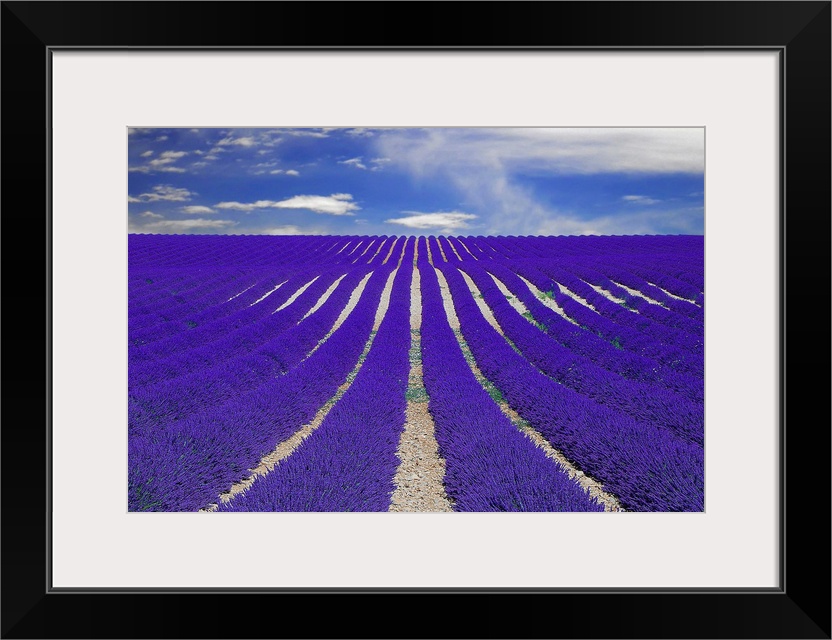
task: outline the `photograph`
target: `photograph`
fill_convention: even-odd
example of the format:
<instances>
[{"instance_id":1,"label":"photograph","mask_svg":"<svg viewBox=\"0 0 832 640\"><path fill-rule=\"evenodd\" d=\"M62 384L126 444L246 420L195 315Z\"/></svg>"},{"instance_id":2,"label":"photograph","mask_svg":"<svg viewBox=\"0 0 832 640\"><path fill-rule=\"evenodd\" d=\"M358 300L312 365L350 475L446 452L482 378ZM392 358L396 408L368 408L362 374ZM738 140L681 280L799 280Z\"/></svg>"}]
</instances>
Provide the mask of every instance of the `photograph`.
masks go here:
<instances>
[{"instance_id":1,"label":"photograph","mask_svg":"<svg viewBox=\"0 0 832 640\"><path fill-rule=\"evenodd\" d=\"M406 127L128 128L128 137L128 448L127 503L129 512L704 512L705 127Z\"/></svg>"}]
</instances>

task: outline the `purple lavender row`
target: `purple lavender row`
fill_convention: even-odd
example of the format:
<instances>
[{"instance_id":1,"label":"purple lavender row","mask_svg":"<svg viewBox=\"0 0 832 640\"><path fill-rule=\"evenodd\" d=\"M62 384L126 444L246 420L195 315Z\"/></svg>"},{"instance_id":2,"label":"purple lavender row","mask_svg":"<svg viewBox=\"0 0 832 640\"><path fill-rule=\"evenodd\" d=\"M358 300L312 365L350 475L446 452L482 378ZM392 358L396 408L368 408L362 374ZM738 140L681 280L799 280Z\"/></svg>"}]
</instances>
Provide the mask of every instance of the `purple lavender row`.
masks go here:
<instances>
[{"instance_id":1,"label":"purple lavender row","mask_svg":"<svg viewBox=\"0 0 832 640\"><path fill-rule=\"evenodd\" d=\"M627 270L614 265L598 265L598 270L612 281L637 291L657 302L669 310L688 316L702 325L704 324L704 312L702 307L696 305L693 301L674 298L670 296L662 289Z\"/></svg>"},{"instance_id":2,"label":"purple lavender row","mask_svg":"<svg viewBox=\"0 0 832 640\"><path fill-rule=\"evenodd\" d=\"M229 273L244 275L263 272L276 271L289 267L296 268L302 265L303 253L300 246L294 249L287 249L282 259L274 258L272 264L264 265L258 256L252 256L249 262L242 260L230 261L226 264L213 265L209 267L189 265L174 267L159 266L129 262L130 280L130 302L138 306L150 306L169 297L171 286L165 286L165 279L176 278L181 281L175 288L184 295L192 286L198 285L208 274L212 277ZM189 245L183 244L183 251L187 251Z\"/></svg>"},{"instance_id":3,"label":"purple lavender row","mask_svg":"<svg viewBox=\"0 0 832 640\"><path fill-rule=\"evenodd\" d=\"M621 268L629 270L633 267L642 271L646 269L655 277L664 281L672 292L676 290L685 292L690 300L695 300L703 289L694 287L675 278L671 274L683 276L694 282L699 280L703 285L704 247L702 236L630 236L621 238L546 238L514 245L523 247L528 254L550 259L555 252L559 255L564 245L580 246L585 250L576 256L573 251L567 254L571 261L584 263L600 270L612 263Z\"/></svg>"},{"instance_id":4,"label":"purple lavender row","mask_svg":"<svg viewBox=\"0 0 832 640\"><path fill-rule=\"evenodd\" d=\"M179 267L207 267L212 268L218 265L234 265L243 263L249 266L272 266L287 259L286 249L302 251L305 257L301 256L298 260L313 262L335 241L332 237L320 236L296 236L283 238L272 236L232 236L228 242L229 236L187 236L183 239L190 252L175 254L165 261L158 259L153 263ZM257 262L251 262L254 257Z\"/></svg>"},{"instance_id":5,"label":"purple lavender row","mask_svg":"<svg viewBox=\"0 0 832 640\"><path fill-rule=\"evenodd\" d=\"M350 387L333 407L319 426L290 457L278 464L272 472L256 481L246 492L220 507L219 511L366 512L388 511L395 486L393 479L399 463L396 451L405 420L406 403L405 396L408 381L410 336L409 327L409 307L413 249L411 245L400 269L396 272L388 308L367 356Z\"/></svg>"},{"instance_id":6,"label":"purple lavender row","mask_svg":"<svg viewBox=\"0 0 832 640\"><path fill-rule=\"evenodd\" d=\"M234 283L233 278L241 278L251 283L251 278L259 274L279 274L285 271L294 272L305 267L321 268L321 262L311 265L304 265L304 261L300 259L304 254L296 250L289 250L281 259L275 258L272 265L260 265L255 255L250 264L243 261L229 261L229 264L207 268L187 265L174 268L130 265L131 274L135 274L133 280L143 278L145 282L159 282L163 284L171 278L171 273L184 274L188 277L180 280L175 284L132 292L129 298L131 313L130 322L133 327L143 326L156 319L162 314L181 313L181 299L188 299L190 307L198 304L201 296L228 292L227 300L245 288ZM223 282L227 283L225 291L215 290ZM187 250L187 243L183 248Z\"/></svg>"},{"instance_id":7,"label":"purple lavender row","mask_svg":"<svg viewBox=\"0 0 832 640\"><path fill-rule=\"evenodd\" d=\"M184 285L195 278L194 274L189 274L180 269L156 269L145 266L140 268L136 267L128 260L129 269L128 282L128 302L133 303L151 304L156 300L160 300L167 296L169 288Z\"/></svg>"},{"instance_id":8,"label":"purple lavender row","mask_svg":"<svg viewBox=\"0 0 832 640\"><path fill-rule=\"evenodd\" d=\"M181 295L176 295L172 300L169 293L179 294L179 291L161 293L167 297L160 305L151 305L148 309L136 298L130 299L130 338L139 343L147 342L175 334L199 324L208 318L193 317L191 310L195 308L203 308L203 314L225 313L236 304L212 304L222 296L224 302L235 298L243 289L232 282L228 284L226 289L217 290L210 282L203 282L200 293L205 292L206 298L198 299L192 291L187 303ZM246 275L246 280L250 281L252 275ZM338 259L333 259L332 263L339 263ZM320 263L315 269L320 269ZM297 271L297 266L291 271Z\"/></svg>"},{"instance_id":9,"label":"purple lavender row","mask_svg":"<svg viewBox=\"0 0 832 640\"><path fill-rule=\"evenodd\" d=\"M463 238L457 238L457 241L464 245L469 252L477 259L480 261L493 261L493 252L488 251L477 243L474 237L470 236Z\"/></svg>"},{"instance_id":10,"label":"purple lavender row","mask_svg":"<svg viewBox=\"0 0 832 640\"><path fill-rule=\"evenodd\" d=\"M245 275L256 270L236 267L217 267L209 269L199 268L176 267L172 268L166 267L153 268L148 266L138 267L128 263L130 276L129 289L129 302L136 308L151 307L170 302L171 296L177 294L186 295L193 299L193 292L205 287L206 281L213 279L220 282L225 281L229 277ZM141 283L145 286L137 286L136 283Z\"/></svg>"},{"instance_id":11,"label":"purple lavender row","mask_svg":"<svg viewBox=\"0 0 832 640\"><path fill-rule=\"evenodd\" d=\"M362 248L360 248L352 258L352 263L355 264L366 263L376 250L380 241L379 236L371 236Z\"/></svg>"},{"instance_id":12,"label":"purple lavender row","mask_svg":"<svg viewBox=\"0 0 832 640\"><path fill-rule=\"evenodd\" d=\"M511 242L515 252L509 257L513 260L527 258L532 256L545 258L560 257L573 261L582 258L592 261L602 254L605 264L612 260L621 265L634 260L643 267L647 264L663 269L665 274L670 270L679 275L685 273L692 278L701 278L704 253L701 236L667 236L573 237L517 238L510 236L501 238L503 244ZM486 243L488 239L479 237L478 242ZM674 290L671 284L670 292ZM698 294L699 288L694 295Z\"/></svg>"},{"instance_id":13,"label":"purple lavender row","mask_svg":"<svg viewBox=\"0 0 832 640\"><path fill-rule=\"evenodd\" d=\"M346 249L345 254L345 259L351 262L359 255L370 238L367 236L361 236L357 238L357 242Z\"/></svg>"},{"instance_id":14,"label":"purple lavender row","mask_svg":"<svg viewBox=\"0 0 832 640\"><path fill-rule=\"evenodd\" d=\"M551 297L570 319L578 323L581 328L590 331L621 348L653 359L677 371L700 377L702 373L701 363L691 358L691 353L674 345L664 344L650 336L629 327L623 326L592 310L561 291L551 280L539 270L529 265L518 263L509 265L514 273L526 279L545 295Z\"/></svg>"},{"instance_id":15,"label":"purple lavender row","mask_svg":"<svg viewBox=\"0 0 832 640\"><path fill-rule=\"evenodd\" d=\"M543 273L548 278L562 285L575 294L585 299L602 315L619 325L630 328L651 336L665 344L672 344L702 358L702 336L668 326L636 313L613 302L575 275L571 264L566 267L561 261L551 260L517 260L513 263L518 266L524 264ZM550 283L546 290L552 287Z\"/></svg>"},{"instance_id":16,"label":"purple lavender row","mask_svg":"<svg viewBox=\"0 0 832 640\"><path fill-rule=\"evenodd\" d=\"M272 272L265 274L251 274L242 276L239 280L219 286L200 298L194 300L178 296L172 308L164 304L141 315L134 305L129 304L129 316L128 339L132 349L138 353L148 349L161 348L163 342L180 339L183 334L192 334L195 327L203 326L214 317L219 318L242 310L286 280L290 274ZM158 343L154 347L148 346L152 343Z\"/></svg>"},{"instance_id":17,"label":"purple lavender row","mask_svg":"<svg viewBox=\"0 0 832 640\"><path fill-rule=\"evenodd\" d=\"M155 244L167 254L158 254L152 257L148 256L148 263L158 266L182 268L214 268L218 266L233 266L241 262L253 266L273 266L276 260L280 261L285 248L298 249L302 246L309 259L334 242L331 238L320 236L269 237L265 236L202 236L198 235L176 236L163 236L132 236L136 242L148 241ZM258 257L258 264L251 263L253 255ZM136 266L141 266L142 262L135 262Z\"/></svg>"},{"instance_id":18,"label":"purple lavender row","mask_svg":"<svg viewBox=\"0 0 832 640\"><path fill-rule=\"evenodd\" d=\"M454 247L450 244L449 239L444 236L440 236L436 238L437 243L441 246L445 256L447 262L459 263L461 258L458 258L454 251Z\"/></svg>"},{"instance_id":19,"label":"purple lavender row","mask_svg":"<svg viewBox=\"0 0 832 640\"><path fill-rule=\"evenodd\" d=\"M199 368L183 375L141 387L132 386L128 398L128 424L131 429L150 429L155 425L183 419L194 413L229 401L238 395L285 373L300 362L327 335L346 306L350 296L364 274L357 270L344 278L337 289L317 311L298 324L269 336L264 343L250 350L227 353L227 358L205 363Z\"/></svg>"},{"instance_id":20,"label":"purple lavender row","mask_svg":"<svg viewBox=\"0 0 832 640\"><path fill-rule=\"evenodd\" d=\"M704 329L704 322L698 322L687 315L678 313L655 304L650 303L642 298L631 294L606 276L595 269L583 263L571 265L571 271L582 280L590 284L603 288L616 297L624 300L623 305L645 317L669 327L691 335L703 337ZM690 305L695 309L695 305Z\"/></svg>"},{"instance_id":21,"label":"purple lavender row","mask_svg":"<svg viewBox=\"0 0 832 640\"><path fill-rule=\"evenodd\" d=\"M166 331L159 330L156 334L151 331L133 336L130 345L131 361L151 360L203 345L219 338L227 337L227 332L243 328L247 325L258 321L272 313L304 286L312 282L316 275L333 276L338 272L334 270L328 273L296 270L276 277L270 276L233 299L227 299L209 308L184 314L180 322L170 322L171 328Z\"/></svg>"},{"instance_id":22,"label":"purple lavender row","mask_svg":"<svg viewBox=\"0 0 832 640\"><path fill-rule=\"evenodd\" d=\"M339 248L339 250L333 257L333 264L346 265L350 265L353 258L350 258L351 251L354 250L361 237L357 236L349 236L345 238L346 242L346 246Z\"/></svg>"},{"instance_id":23,"label":"purple lavender row","mask_svg":"<svg viewBox=\"0 0 832 640\"><path fill-rule=\"evenodd\" d=\"M433 418L440 453L446 463L445 489L455 511L472 512L504 512L603 511L603 506L596 502L552 460L517 429L501 411L475 378L448 323L442 301L437 277L433 268L425 262L420 268L422 296L422 357L424 384L429 397L429 410Z\"/></svg>"},{"instance_id":24,"label":"purple lavender row","mask_svg":"<svg viewBox=\"0 0 832 640\"><path fill-rule=\"evenodd\" d=\"M660 341L664 344L673 345L690 352L701 361L703 352L703 332L694 333L663 324L612 301L563 267L552 263L540 262L535 265L537 269L552 280L561 284L575 294L583 298L596 309L599 314L606 317L618 325L631 328Z\"/></svg>"},{"instance_id":25,"label":"purple lavender row","mask_svg":"<svg viewBox=\"0 0 832 640\"><path fill-rule=\"evenodd\" d=\"M512 237L500 236L496 237L492 236L482 237L481 242L491 246L498 251L503 258L513 262L521 260L525 261L531 259L528 255L528 250L524 248L518 248L513 244L514 238Z\"/></svg>"},{"instance_id":26,"label":"purple lavender row","mask_svg":"<svg viewBox=\"0 0 832 640\"><path fill-rule=\"evenodd\" d=\"M643 252L629 254L622 256L622 261L626 260L638 265L655 270L661 274L670 276L680 282L684 282L698 290L704 285L704 242L702 236L684 238L690 242L680 244L675 251L658 252L650 250L649 246L645 244Z\"/></svg>"},{"instance_id":27,"label":"purple lavender row","mask_svg":"<svg viewBox=\"0 0 832 640\"><path fill-rule=\"evenodd\" d=\"M356 236L346 236L342 237L338 236L337 240L326 252L326 253L315 258L312 264L320 264L343 265L350 263L345 256L344 247L351 245Z\"/></svg>"},{"instance_id":28,"label":"purple lavender row","mask_svg":"<svg viewBox=\"0 0 832 640\"><path fill-rule=\"evenodd\" d=\"M202 236L185 236L171 240L166 236L140 236L130 235L129 240L129 264L138 269L150 268L154 269L163 268L178 270L191 268L198 269L206 269L242 267L253 268L275 266L300 259L320 242L300 237L292 238L263 237L255 238L224 236L220 242L215 238L209 240L210 245L206 247L206 238ZM291 256L296 252L298 256Z\"/></svg>"},{"instance_id":29,"label":"purple lavender row","mask_svg":"<svg viewBox=\"0 0 832 640\"><path fill-rule=\"evenodd\" d=\"M354 253L349 255L348 259L350 264L357 264L362 260L367 260L366 256L373 248L377 240L375 236L364 237L364 240Z\"/></svg>"},{"instance_id":30,"label":"purple lavender row","mask_svg":"<svg viewBox=\"0 0 832 640\"><path fill-rule=\"evenodd\" d=\"M472 253L465 244L464 246L459 237L448 237L447 239L449 244L453 246L463 262L468 261L472 261L476 262L479 261L479 256Z\"/></svg>"},{"instance_id":31,"label":"purple lavender row","mask_svg":"<svg viewBox=\"0 0 832 640\"><path fill-rule=\"evenodd\" d=\"M597 335L622 349L653 359L675 371L701 378L703 377L703 365L701 357L673 344L663 344L658 340L635 329L619 324L578 302L568 295L561 292L552 280L536 269L524 264L518 263L509 265L515 273L529 281L544 294L549 296L563 309L564 313L581 327Z\"/></svg>"},{"instance_id":32,"label":"purple lavender row","mask_svg":"<svg viewBox=\"0 0 832 640\"><path fill-rule=\"evenodd\" d=\"M470 254L479 262L494 262L493 257L492 259L493 253L486 252L485 248L479 245L473 237L469 236L465 238L456 238L457 242L465 247Z\"/></svg>"},{"instance_id":33,"label":"purple lavender row","mask_svg":"<svg viewBox=\"0 0 832 640\"><path fill-rule=\"evenodd\" d=\"M635 275L675 295L698 303L702 302L704 287L704 279L676 269L672 274L662 272L654 266L633 261L626 261L621 264Z\"/></svg>"},{"instance_id":34,"label":"purple lavender row","mask_svg":"<svg viewBox=\"0 0 832 640\"><path fill-rule=\"evenodd\" d=\"M526 237L516 238L512 236L507 237L524 251L542 251L546 255L558 255L578 258L601 255L622 258L630 256L658 258L663 263L669 261L684 262L691 258L702 255L703 240L702 236L636 235L624 236L564 236Z\"/></svg>"},{"instance_id":35,"label":"purple lavender row","mask_svg":"<svg viewBox=\"0 0 832 640\"><path fill-rule=\"evenodd\" d=\"M620 411L643 423L666 429L685 440L702 446L704 439L704 406L690 401L679 395L651 384L629 381L596 365L561 345L531 324L513 309L489 275L477 265L467 263L460 266L473 280L506 336L533 365L556 382L580 393L594 402Z\"/></svg>"},{"instance_id":36,"label":"purple lavender row","mask_svg":"<svg viewBox=\"0 0 832 640\"><path fill-rule=\"evenodd\" d=\"M618 344L571 323L539 301L520 277L504 265L489 261L485 266L526 308L536 323L553 339L576 355L585 357L595 364L627 380L657 384L680 395L690 401L700 405L704 400L704 384L702 379L680 373L653 359L624 349Z\"/></svg>"},{"instance_id":37,"label":"purple lavender row","mask_svg":"<svg viewBox=\"0 0 832 640\"><path fill-rule=\"evenodd\" d=\"M218 335L213 328L217 323L231 322L239 318L246 318L251 321L272 311L302 286L315 277L294 271L294 278L289 274L282 278L273 273L254 281L253 286L249 279L238 284L230 295L222 295L216 303L202 308L195 308L183 303L181 313L174 317L163 316L160 323L128 332L130 360L134 362L156 359L161 356L168 356L177 351L199 345ZM262 307L254 303L266 296L270 301Z\"/></svg>"},{"instance_id":38,"label":"purple lavender row","mask_svg":"<svg viewBox=\"0 0 832 640\"><path fill-rule=\"evenodd\" d=\"M380 267L370 278L356 307L337 331L313 354L285 374L222 405L175 423L167 423L148 433L131 434L128 450L128 507L130 511L195 511L216 500L219 494L246 477L263 456L313 418L318 409L333 395L355 366L370 334L381 293L391 270Z\"/></svg>"},{"instance_id":39,"label":"purple lavender row","mask_svg":"<svg viewBox=\"0 0 832 640\"><path fill-rule=\"evenodd\" d=\"M524 250L541 257L561 256L571 258L585 258L590 261L604 255L604 262L614 261L617 265L624 267L628 264L649 268L666 276L674 274L688 279L692 282L702 281L704 262L704 244L702 236L615 236L613 237L568 237L524 239L522 246ZM698 288L695 294L703 289Z\"/></svg>"},{"instance_id":40,"label":"purple lavender row","mask_svg":"<svg viewBox=\"0 0 832 640\"><path fill-rule=\"evenodd\" d=\"M131 358L129 372L130 385L134 388L192 373L197 370L210 368L241 353L249 353L268 341L273 340L289 328L296 325L315 304L340 274L336 271L323 274L292 303L279 311L269 312L275 305L274 301L270 306L262 305L266 312L255 315L240 313L231 318L218 321L202 334L202 338L195 343L190 341L175 348L170 344L167 350L157 350L149 354L149 359ZM171 355L165 356L166 351Z\"/></svg>"},{"instance_id":41,"label":"purple lavender row","mask_svg":"<svg viewBox=\"0 0 832 640\"><path fill-rule=\"evenodd\" d=\"M393 238L389 238L386 236L382 236L379 238L380 242L376 247L372 249L360 260L358 264L364 263L369 264L381 264L388 251L390 250Z\"/></svg>"},{"instance_id":42,"label":"purple lavender row","mask_svg":"<svg viewBox=\"0 0 832 640\"><path fill-rule=\"evenodd\" d=\"M704 236L681 236L683 237L666 238L667 243L674 240L673 249L658 256L648 243L647 239L639 239L635 241L638 246L645 246L637 262L649 266L657 268L660 273L667 274L689 283L702 292L704 285Z\"/></svg>"},{"instance_id":43,"label":"purple lavender row","mask_svg":"<svg viewBox=\"0 0 832 640\"><path fill-rule=\"evenodd\" d=\"M640 424L628 416L593 403L574 391L549 379L509 346L505 340L484 319L460 273L452 267L444 270L460 321L463 334L485 376L493 382L514 409L581 470L602 482L606 490L616 495L628 511L702 511L704 507L704 453L702 448L682 441L665 430Z\"/></svg>"},{"instance_id":44,"label":"purple lavender row","mask_svg":"<svg viewBox=\"0 0 832 640\"><path fill-rule=\"evenodd\" d=\"M160 322L162 317L173 317L181 315L191 308L214 304L221 300L224 293L232 291L239 286L239 281L244 277L243 273L226 270L219 273L201 274L195 278L195 286L190 288L182 288L175 286L167 289L163 296L151 301L129 301L130 307L130 316L128 320L128 327L131 332L152 327ZM233 294L229 293L226 298Z\"/></svg>"}]
</instances>

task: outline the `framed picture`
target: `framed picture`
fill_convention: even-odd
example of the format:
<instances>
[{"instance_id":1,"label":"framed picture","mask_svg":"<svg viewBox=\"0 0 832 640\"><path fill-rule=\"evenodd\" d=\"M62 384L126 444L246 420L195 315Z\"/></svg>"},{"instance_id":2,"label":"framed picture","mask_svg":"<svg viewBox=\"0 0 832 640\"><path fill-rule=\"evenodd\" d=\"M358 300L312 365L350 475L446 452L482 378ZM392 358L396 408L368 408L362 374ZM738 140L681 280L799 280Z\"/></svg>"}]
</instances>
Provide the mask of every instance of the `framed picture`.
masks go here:
<instances>
[{"instance_id":1,"label":"framed picture","mask_svg":"<svg viewBox=\"0 0 832 640\"><path fill-rule=\"evenodd\" d=\"M829 520L824 493L829 483L828 375L826 356L828 341L830 170L830 2L658 3L398 3L4 3L2 28L5 144L5 388L2 633L4 637L488 637L830 637ZM472 165L461 208L397 202L383 222L438 235L423 246L459 259L524 247L447 239L483 215L475 196L528 208L535 175L515 184L493 166L532 144L523 132L545 130L546 162L605 157L623 176L650 162L673 174L679 156L642 132L696 132L701 191L686 187L687 201L646 214L643 236L689 232L704 238L704 501L624 513L484 513L336 513L344 509L251 508L255 513L216 514L128 491L127 381L128 277L141 271L126 237L184 238L194 228L264 234L262 210L305 210L308 217L347 216L366 206L351 194L311 183L302 191L244 199L231 161L179 199L187 154L188 170L208 155L236 157L222 147L265 151L260 159L241 161L253 180L255 164L275 180L303 180L304 164L325 156L344 170L383 173L388 159L346 138L418 128L429 134L405 145L421 165L444 163L452 153L495 160ZM402 633L371 621L394 602L398 612L427 603L453 612L451 626L413 610ZM590 226L530 227L506 214L496 236L588 236ZM269 159L270 132L327 136L327 142ZM670 196L633 190L616 192L617 206L649 209ZM637 153L602 152L610 131L630 131ZM275 620L270 612L321 606L320 620ZM407 10L407 28L378 30L375 16ZM206 139L171 152L162 142L181 133ZM601 236L627 235L601 214L594 214ZM680 227L684 209L699 206L700 226ZM285 220L281 232L304 234L301 217ZM153 452L144 456L142 483L153 480ZM347 228L318 223L323 236L348 235ZM416 199L420 188L415 180L398 191ZM348 247L314 244L314 251L339 253Z\"/></svg>"}]
</instances>

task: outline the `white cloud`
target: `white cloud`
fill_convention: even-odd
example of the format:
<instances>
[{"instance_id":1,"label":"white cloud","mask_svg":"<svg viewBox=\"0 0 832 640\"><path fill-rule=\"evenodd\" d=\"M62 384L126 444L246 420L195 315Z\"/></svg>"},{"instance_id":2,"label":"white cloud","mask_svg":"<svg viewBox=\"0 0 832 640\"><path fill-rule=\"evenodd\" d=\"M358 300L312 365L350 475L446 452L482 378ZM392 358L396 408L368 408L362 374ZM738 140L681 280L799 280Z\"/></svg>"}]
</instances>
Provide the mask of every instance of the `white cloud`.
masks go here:
<instances>
[{"instance_id":1,"label":"white cloud","mask_svg":"<svg viewBox=\"0 0 832 640\"><path fill-rule=\"evenodd\" d=\"M439 167L463 167L482 166L502 168L508 171L519 168L562 174L585 174L609 172L642 173L686 173L701 174L704 170L704 128L685 128L451 128L389 131L380 136L376 148L386 157L394 157L414 168L420 166L429 173Z\"/></svg>"},{"instance_id":2,"label":"white cloud","mask_svg":"<svg viewBox=\"0 0 832 640\"><path fill-rule=\"evenodd\" d=\"M285 171L286 175L293 176L298 176L300 175L298 171L290 169L290 170Z\"/></svg>"},{"instance_id":3,"label":"white cloud","mask_svg":"<svg viewBox=\"0 0 832 640\"><path fill-rule=\"evenodd\" d=\"M211 154L209 154L204 156L205 160L213 161L219 159L219 157L215 155Z\"/></svg>"},{"instance_id":4,"label":"white cloud","mask_svg":"<svg viewBox=\"0 0 832 640\"><path fill-rule=\"evenodd\" d=\"M142 158L143 157L148 157L152 156L154 152L151 149L140 154Z\"/></svg>"},{"instance_id":5,"label":"white cloud","mask_svg":"<svg viewBox=\"0 0 832 640\"><path fill-rule=\"evenodd\" d=\"M302 195L278 202L272 205L274 208L307 209L321 214L338 215L356 215L352 212L361 208L352 201L352 196L349 194L334 194L330 196L318 196Z\"/></svg>"},{"instance_id":6,"label":"white cloud","mask_svg":"<svg viewBox=\"0 0 832 640\"><path fill-rule=\"evenodd\" d=\"M200 168L208 165L210 163L203 161L199 161L197 162L193 162L191 166L195 168Z\"/></svg>"},{"instance_id":7,"label":"white cloud","mask_svg":"<svg viewBox=\"0 0 832 640\"><path fill-rule=\"evenodd\" d=\"M366 170L367 166L363 163L361 157L354 158L342 161L338 161L339 164L343 164L349 166L359 169Z\"/></svg>"},{"instance_id":8,"label":"white cloud","mask_svg":"<svg viewBox=\"0 0 832 640\"><path fill-rule=\"evenodd\" d=\"M650 205L656 204L662 201L647 196L639 195L624 195L621 199L626 202L635 204Z\"/></svg>"},{"instance_id":9,"label":"white cloud","mask_svg":"<svg viewBox=\"0 0 832 640\"><path fill-rule=\"evenodd\" d=\"M353 202L351 194L334 194L330 196L301 195L280 201L260 200L253 203L242 203L234 201L217 203L215 207L219 209L225 209L249 212L259 209L273 208L284 209L306 209L316 213L332 215L355 215L352 211L360 210L359 206Z\"/></svg>"},{"instance_id":10,"label":"white cloud","mask_svg":"<svg viewBox=\"0 0 832 640\"><path fill-rule=\"evenodd\" d=\"M163 135L156 138L156 141L166 141L170 138L166 135Z\"/></svg>"},{"instance_id":11,"label":"white cloud","mask_svg":"<svg viewBox=\"0 0 832 640\"><path fill-rule=\"evenodd\" d=\"M256 145L256 142L254 138L250 136L246 136L237 138L231 136L227 136L229 137L224 138L217 143L218 146L227 146L232 145L236 146L251 147Z\"/></svg>"},{"instance_id":12,"label":"white cloud","mask_svg":"<svg viewBox=\"0 0 832 640\"><path fill-rule=\"evenodd\" d=\"M184 156L188 155L188 152L182 151L163 151L159 157L154 159L149 162L150 166L156 167L173 163Z\"/></svg>"},{"instance_id":13,"label":"white cloud","mask_svg":"<svg viewBox=\"0 0 832 640\"><path fill-rule=\"evenodd\" d=\"M273 227L265 229L259 232L264 235L298 235L306 232L302 231L301 228L295 225L282 225L284 226Z\"/></svg>"},{"instance_id":14,"label":"white cloud","mask_svg":"<svg viewBox=\"0 0 832 640\"><path fill-rule=\"evenodd\" d=\"M259 209L263 209L271 207L274 203L273 201L265 200L261 200L254 203L242 203L234 201L220 202L214 206L219 209L236 210L250 212Z\"/></svg>"},{"instance_id":15,"label":"white cloud","mask_svg":"<svg viewBox=\"0 0 832 640\"><path fill-rule=\"evenodd\" d=\"M181 208L183 212L189 214L206 214L215 213L215 210L209 207L196 205L191 206L187 206Z\"/></svg>"},{"instance_id":16,"label":"white cloud","mask_svg":"<svg viewBox=\"0 0 832 640\"><path fill-rule=\"evenodd\" d=\"M152 172L186 173L186 170L178 167L170 166L179 159L187 155L190 152L182 151L165 151L160 154L158 158L151 159L147 165L133 166L128 168L128 172L154 173ZM147 157L154 152L148 151L140 155Z\"/></svg>"},{"instance_id":17,"label":"white cloud","mask_svg":"<svg viewBox=\"0 0 832 640\"><path fill-rule=\"evenodd\" d=\"M194 193L185 188L177 188L170 185L159 185L152 188L152 192L148 193L140 194L139 198L141 202L160 201L189 201Z\"/></svg>"},{"instance_id":18,"label":"white cloud","mask_svg":"<svg viewBox=\"0 0 832 640\"><path fill-rule=\"evenodd\" d=\"M275 166L278 164L275 162L263 162L255 164L254 163L253 167L260 168L266 168Z\"/></svg>"},{"instance_id":19,"label":"white cloud","mask_svg":"<svg viewBox=\"0 0 832 640\"><path fill-rule=\"evenodd\" d=\"M142 200L138 198L128 195L128 203L137 203L142 202Z\"/></svg>"},{"instance_id":20,"label":"white cloud","mask_svg":"<svg viewBox=\"0 0 832 640\"><path fill-rule=\"evenodd\" d=\"M189 132L195 133L199 133L200 130L197 128L193 128L189 130L191 131Z\"/></svg>"},{"instance_id":21,"label":"white cloud","mask_svg":"<svg viewBox=\"0 0 832 640\"><path fill-rule=\"evenodd\" d=\"M279 175L284 173L284 170L280 169L276 169L269 172L272 175Z\"/></svg>"},{"instance_id":22,"label":"white cloud","mask_svg":"<svg viewBox=\"0 0 832 640\"><path fill-rule=\"evenodd\" d=\"M305 128L284 128L282 129L272 129L266 132L267 135L286 135L298 137L329 138L329 134L328 133L329 129Z\"/></svg>"},{"instance_id":23,"label":"white cloud","mask_svg":"<svg viewBox=\"0 0 832 640\"><path fill-rule=\"evenodd\" d=\"M373 165L370 170L373 171L379 171L383 169L384 165L390 163L392 159L384 157L379 158L370 159L370 163Z\"/></svg>"},{"instance_id":24,"label":"white cloud","mask_svg":"<svg viewBox=\"0 0 832 640\"><path fill-rule=\"evenodd\" d=\"M161 219L165 216L160 215L148 210L138 215L142 216L141 217L157 219Z\"/></svg>"},{"instance_id":25,"label":"white cloud","mask_svg":"<svg viewBox=\"0 0 832 640\"><path fill-rule=\"evenodd\" d=\"M225 229L233 226L238 223L228 220L189 219L187 220L159 220L137 226L132 224L129 230L132 232L149 233L165 232L174 233L187 232L200 229Z\"/></svg>"},{"instance_id":26,"label":"white cloud","mask_svg":"<svg viewBox=\"0 0 832 640\"><path fill-rule=\"evenodd\" d=\"M385 220L385 223L397 224L413 229L428 230L437 230L441 233L448 234L463 229L471 228L467 221L477 219L476 215L457 211L449 212L444 212L426 213L411 211L404 211L401 213L410 214L405 217L389 219Z\"/></svg>"},{"instance_id":27,"label":"white cloud","mask_svg":"<svg viewBox=\"0 0 832 640\"><path fill-rule=\"evenodd\" d=\"M360 127L350 128L345 131L348 136L355 137L370 137L374 135L373 131L366 128Z\"/></svg>"},{"instance_id":28,"label":"white cloud","mask_svg":"<svg viewBox=\"0 0 832 640\"><path fill-rule=\"evenodd\" d=\"M332 230L320 226L310 227L300 227L296 225L279 225L265 228L247 227L243 229L236 229L224 232L227 235L333 235Z\"/></svg>"}]
</instances>

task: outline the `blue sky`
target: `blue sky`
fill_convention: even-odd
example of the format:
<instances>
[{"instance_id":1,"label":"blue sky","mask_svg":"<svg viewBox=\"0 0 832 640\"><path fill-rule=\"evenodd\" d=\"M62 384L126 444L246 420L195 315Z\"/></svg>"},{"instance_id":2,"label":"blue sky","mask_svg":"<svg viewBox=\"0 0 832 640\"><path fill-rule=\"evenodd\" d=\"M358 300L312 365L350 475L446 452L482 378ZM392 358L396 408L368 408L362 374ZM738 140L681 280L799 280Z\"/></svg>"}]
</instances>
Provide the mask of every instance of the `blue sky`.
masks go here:
<instances>
[{"instance_id":1,"label":"blue sky","mask_svg":"<svg viewBox=\"0 0 832 640\"><path fill-rule=\"evenodd\" d=\"M128 130L128 232L133 233L405 235L557 235L704 234L704 128L197 128L132 128Z\"/></svg>"}]
</instances>

